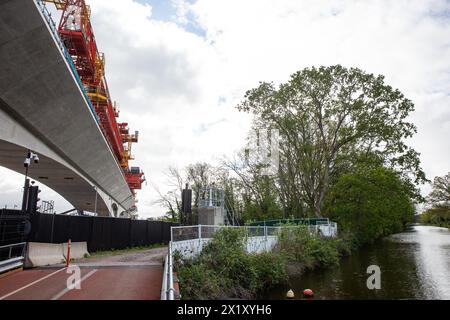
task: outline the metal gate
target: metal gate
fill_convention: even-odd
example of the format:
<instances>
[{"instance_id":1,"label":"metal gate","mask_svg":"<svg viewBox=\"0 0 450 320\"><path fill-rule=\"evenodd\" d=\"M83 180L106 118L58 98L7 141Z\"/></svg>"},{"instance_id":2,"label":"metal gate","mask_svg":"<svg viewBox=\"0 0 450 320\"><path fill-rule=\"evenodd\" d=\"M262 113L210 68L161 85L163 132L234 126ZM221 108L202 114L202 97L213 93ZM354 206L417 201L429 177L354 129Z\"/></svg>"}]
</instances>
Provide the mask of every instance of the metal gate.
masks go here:
<instances>
[{"instance_id":1,"label":"metal gate","mask_svg":"<svg viewBox=\"0 0 450 320\"><path fill-rule=\"evenodd\" d=\"M21 210L16 210L0 209L0 273L23 266L27 238L31 230L31 223L28 214L23 214Z\"/></svg>"}]
</instances>

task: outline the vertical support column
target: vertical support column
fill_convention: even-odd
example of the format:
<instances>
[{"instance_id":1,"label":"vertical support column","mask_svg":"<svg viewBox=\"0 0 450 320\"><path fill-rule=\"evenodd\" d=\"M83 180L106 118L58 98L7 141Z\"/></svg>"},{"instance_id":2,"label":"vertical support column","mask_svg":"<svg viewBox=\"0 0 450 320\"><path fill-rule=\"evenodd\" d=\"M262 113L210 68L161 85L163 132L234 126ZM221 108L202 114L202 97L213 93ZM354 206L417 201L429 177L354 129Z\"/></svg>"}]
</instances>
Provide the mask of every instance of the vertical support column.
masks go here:
<instances>
[{"instance_id":1,"label":"vertical support column","mask_svg":"<svg viewBox=\"0 0 450 320\"><path fill-rule=\"evenodd\" d=\"M95 194L95 202L94 207L94 211L97 215L97 192L98 194L96 186L94 186Z\"/></svg>"},{"instance_id":2,"label":"vertical support column","mask_svg":"<svg viewBox=\"0 0 450 320\"><path fill-rule=\"evenodd\" d=\"M51 236L50 243L53 243L54 231L54 226L55 214L57 213L53 212L52 219L51 232Z\"/></svg>"},{"instance_id":3,"label":"vertical support column","mask_svg":"<svg viewBox=\"0 0 450 320\"><path fill-rule=\"evenodd\" d=\"M265 243L265 252L268 252L267 243L268 239L267 238L267 227L268 226L264 225L264 229Z\"/></svg>"},{"instance_id":4,"label":"vertical support column","mask_svg":"<svg viewBox=\"0 0 450 320\"><path fill-rule=\"evenodd\" d=\"M202 225L198 225L198 236L199 240L198 245L198 249L197 247L198 251L197 254L199 254L202 250L203 248L202 233L201 231Z\"/></svg>"},{"instance_id":5,"label":"vertical support column","mask_svg":"<svg viewBox=\"0 0 450 320\"><path fill-rule=\"evenodd\" d=\"M25 213L27 209L28 196L29 186L29 181L31 181L27 178L25 178L24 189L23 193L22 208L22 212ZM28 172L28 166L26 169L26 172ZM27 173L26 174L27 176Z\"/></svg>"}]
</instances>

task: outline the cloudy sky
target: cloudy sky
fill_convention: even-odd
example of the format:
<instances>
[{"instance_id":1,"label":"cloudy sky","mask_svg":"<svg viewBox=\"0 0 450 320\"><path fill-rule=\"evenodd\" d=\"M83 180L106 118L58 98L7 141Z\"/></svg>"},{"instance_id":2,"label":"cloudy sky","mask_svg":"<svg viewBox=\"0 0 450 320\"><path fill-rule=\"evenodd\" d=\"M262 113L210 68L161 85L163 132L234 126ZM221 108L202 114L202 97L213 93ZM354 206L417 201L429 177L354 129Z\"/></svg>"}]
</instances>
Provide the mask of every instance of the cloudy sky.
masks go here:
<instances>
[{"instance_id":1,"label":"cloudy sky","mask_svg":"<svg viewBox=\"0 0 450 320\"><path fill-rule=\"evenodd\" d=\"M421 153L422 164L429 179L450 172L450 1L442 0L374 0L303 0L87 0L92 10L92 21L99 48L106 56L106 73L112 97L121 107L120 120L129 123L132 130L140 130L140 141L133 149L136 159L133 163L145 171L148 182L138 194L139 218L162 215L164 210L153 204L157 197L154 186L166 191L166 178L164 173L169 165L181 167L196 161L215 161L219 156L232 152L244 144L250 120L249 116L236 112L235 107L242 98L245 91L257 85L259 81L285 82L294 71L311 66L341 64L347 67L358 67L370 73L385 75L387 83L399 89L416 104L416 110L410 119L418 126L418 133L409 143ZM20 189L23 183L23 176L0 167L0 206L20 204ZM56 199L57 212L70 208L70 204L48 188L41 193L41 199ZM423 186L422 190L425 195L430 186Z\"/></svg>"}]
</instances>

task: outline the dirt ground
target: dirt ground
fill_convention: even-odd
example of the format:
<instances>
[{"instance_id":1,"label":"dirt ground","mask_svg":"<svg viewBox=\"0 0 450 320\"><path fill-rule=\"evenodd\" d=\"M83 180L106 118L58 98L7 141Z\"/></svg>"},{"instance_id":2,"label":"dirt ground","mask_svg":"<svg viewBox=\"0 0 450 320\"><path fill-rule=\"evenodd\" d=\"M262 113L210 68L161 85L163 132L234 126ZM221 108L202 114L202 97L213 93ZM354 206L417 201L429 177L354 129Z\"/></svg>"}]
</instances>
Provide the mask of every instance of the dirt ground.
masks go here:
<instances>
[{"instance_id":1,"label":"dirt ground","mask_svg":"<svg viewBox=\"0 0 450 320\"><path fill-rule=\"evenodd\" d=\"M106 266L135 265L146 265L161 266L164 262L164 258L168 250L166 246L161 248L156 248L145 250L118 254L106 256L94 256L87 258L79 259L73 262L81 266Z\"/></svg>"}]
</instances>

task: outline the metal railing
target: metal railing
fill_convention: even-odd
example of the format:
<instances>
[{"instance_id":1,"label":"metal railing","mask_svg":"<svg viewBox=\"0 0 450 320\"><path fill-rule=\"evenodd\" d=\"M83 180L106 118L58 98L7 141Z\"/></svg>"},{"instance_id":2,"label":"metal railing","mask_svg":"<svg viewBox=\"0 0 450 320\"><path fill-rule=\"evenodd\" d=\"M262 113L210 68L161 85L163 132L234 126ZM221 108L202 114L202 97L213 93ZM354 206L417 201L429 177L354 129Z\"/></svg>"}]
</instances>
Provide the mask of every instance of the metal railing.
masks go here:
<instances>
[{"instance_id":1,"label":"metal railing","mask_svg":"<svg viewBox=\"0 0 450 320\"><path fill-rule=\"evenodd\" d=\"M291 219L275 219L273 220L255 221L247 224L250 226L278 226L287 224L294 225L307 225L326 224L330 223L330 222L329 218L295 218Z\"/></svg>"},{"instance_id":2,"label":"metal railing","mask_svg":"<svg viewBox=\"0 0 450 320\"><path fill-rule=\"evenodd\" d=\"M162 280L161 291L161 296L160 300L167 300L168 296L168 277L168 271L169 271L168 267L169 253L165 256L164 263L164 267Z\"/></svg>"},{"instance_id":3,"label":"metal railing","mask_svg":"<svg viewBox=\"0 0 450 320\"><path fill-rule=\"evenodd\" d=\"M213 237L214 233L223 228L229 228L240 229L244 233L246 237L276 236L280 230L285 227L278 226L274 227L270 226L234 226L226 225L228 226L206 225L196 225L192 226L177 226L171 227L171 241L174 242L197 239L210 239Z\"/></svg>"},{"instance_id":4,"label":"metal railing","mask_svg":"<svg viewBox=\"0 0 450 320\"><path fill-rule=\"evenodd\" d=\"M72 58L60 37L57 30L56 24L52 18L51 14L48 10L44 1L42 0L35 0L37 5L41 11L42 14L46 21L59 48L69 65L79 87L85 100L89 107L91 112L93 115L98 125L100 125L100 121L98 116L95 110L89 97L88 97L86 89L79 76Z\"/></svg>"},{"instance_id":5,"label":"metal railing","mask_svg":"<svg viewBox=\"0 0 450 320\"><path fill-rule=\"evenodd\" d=\"M165 261L163 275L161 291L161 300L174 300L175 296L175 289L173 285L173 261L171 243L169 243L168 252L168 253L165 258Z\"/></svg>"},{"instance_id":6,"label":"metal railing","mask_svg":"<svg viewBox=\"0 0 450 320\"><path fill-rule=\"evenodd\" d=\"M26 242L22 242L20 243L13 244L2 246L0 246L0 273L14 269L23 266L25 255ZM4 253L7 252L7 254Z\"/></svg>"},{"instance_id":7,"label":"metal railing","mask_svg":"<svg viewBox=\"0 0 450 320\"><path fill-rule=\"evenodd\" d=\"M168 280L169 281L168 288L168 300L174 300L174 292L175 290L173 286L173 264L172 249L172 245L173 244L169 243L168 266L168 271L169 275Z\"/></svg>"},{"instance_id":8,"label":"metal railing","mask_svg":"<svg viewBox=\"0 0 450 320\"><path fill-rule=\"evenodd\" d=\"M242 230L246 237L278 236L282 229L297 228L302 225L294 226L237 226L197 225L191 226L175 226L171 227L171 242L199 239L210 239L213 237L214 233L223 228L233 228ZM316 233L322 232L323 235L328 236L335 236L337 231L337 223L329 221L328 223L321 223L314 225L306 225L309 229L311 233ZM331 230L324 235L322 231L327 229Z\"/></svg>"}]
</instances>

